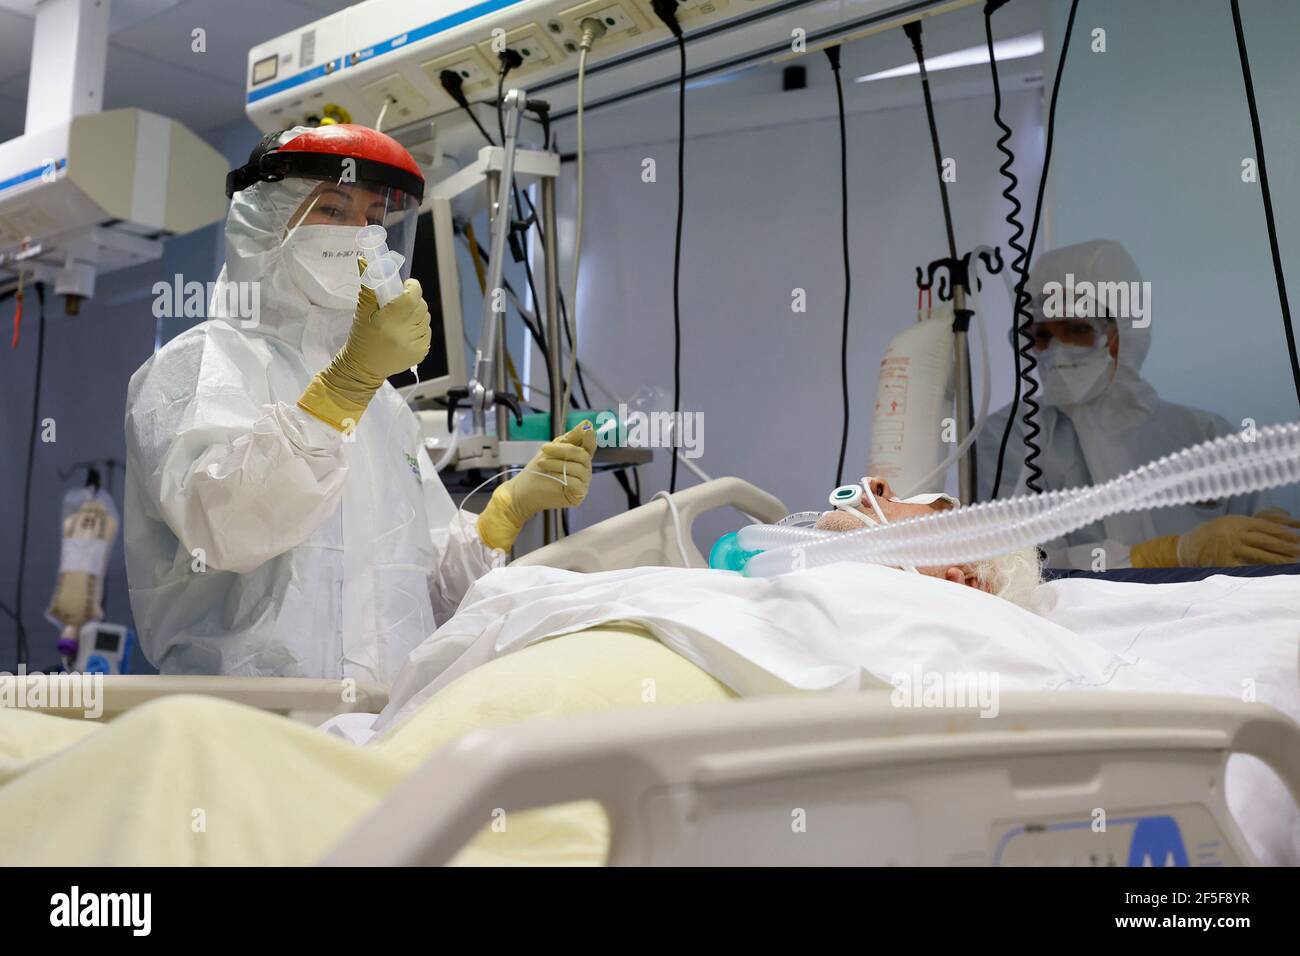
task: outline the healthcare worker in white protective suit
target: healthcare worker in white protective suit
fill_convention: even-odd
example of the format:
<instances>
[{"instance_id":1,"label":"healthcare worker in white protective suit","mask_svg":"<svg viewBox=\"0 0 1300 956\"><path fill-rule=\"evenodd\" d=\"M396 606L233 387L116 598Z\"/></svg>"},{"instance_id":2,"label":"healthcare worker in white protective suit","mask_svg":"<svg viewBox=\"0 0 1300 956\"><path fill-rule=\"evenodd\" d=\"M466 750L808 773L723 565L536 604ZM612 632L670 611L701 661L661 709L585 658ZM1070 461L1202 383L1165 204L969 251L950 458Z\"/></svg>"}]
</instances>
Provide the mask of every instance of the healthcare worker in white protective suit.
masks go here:
<instances>
[{"instance_id":1,"label":"healthcare worker in white protective suit","mask_svg":"<svg viewBox=\"0 0 1300 956\"><path fill-rule=\"evenodd\" d=\"M172 340L132 376L126 420L128 458L124 535L133 614L145 654L162 672L391 680L413 649L453 612L470 583L504 559L524 521L543 509L576 506L586 494L595 442L589 423L546 445L523 472L499 487L480 517L457 511L423 448L417 420L386 378L421 361L429 348L430 318L417 281L407 279L403 293L383 308L360 286L356 239L358 228L378 222L387 228L389 248L410 259L424 178L410 154L393 139L361 126L297 128L262 140L247 164L228 176L227 260L213 291L210 319Z\"/></svg>"},{"instance_id":2,"label":"healthcare worker in white protective suit","mask_svg":"<svg viewBox=\"0 0 1300 956\"><path fill-rule=\"evenodd\" d=\"M1046 491L1101 483L1166 454L1235 431L1227 420L1213 413L1162 400L1139 372L1150 345L1150 302L1144 302L1143 317L1137 318L1133 292L1142 288L1138 268L1121 244L1112 240L1093 240L1044 253L1030 272L1028 285L1039 393L1040 486ZM1260 511L1257 496L1247 495L1183 506L1114 515L1044 546L1049 567L1101 570L1128 567L1206 567L1288 563L1300 560L1300 524L1279 508ZM1011 406L992 413L978 439L979 500L991 499L1000 443ZM999 498L1025 493L1022 403L1008 443ZM1127 314L1106 314L1117 304L1128 302ZM1122 287L1098 285L1121 282L1125 295L1112 295ZM1066 304L1071 289L1076 300Z\"/></svg>"}]
</instances>

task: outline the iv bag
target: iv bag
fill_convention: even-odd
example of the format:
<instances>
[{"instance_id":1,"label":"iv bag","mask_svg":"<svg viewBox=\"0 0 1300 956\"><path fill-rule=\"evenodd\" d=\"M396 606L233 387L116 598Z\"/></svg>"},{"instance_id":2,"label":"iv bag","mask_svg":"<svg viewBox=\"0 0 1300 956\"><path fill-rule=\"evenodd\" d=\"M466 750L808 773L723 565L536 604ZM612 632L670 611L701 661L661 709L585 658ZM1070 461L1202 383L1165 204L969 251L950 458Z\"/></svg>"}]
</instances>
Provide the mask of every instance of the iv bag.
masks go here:
<instances>
[{"instance_id":1,"label":"iv bag","mask_svg":"<svg viewBox=\"0 0 1300 956\"><path fill-rule=\"evenodd\" d=\"M86 487L70 491L63 497L63 535L58 580L46 616L47 620L61 627L63 638L75 638L83 624L103 619L102 602L105 576L114 540L120 524L116 507L111 495L101 489Z\"/></svg>"},{"instance_id":2,"label":"iv bag","mask_svg":"<svg viewBox=\"0 0 1300 956\"><path fill-rule=\"evenodd\" d=\"M953 314L951 304L935 309L932 317L911 325L893 338L882 360L872 423L871 443L866 474L886 480L902 494L941 465L951 446L944 442L945 419L953 419L954 378ZM934 478L935 487L915 491L943 491L944 475Z\"/></svg>"}]
</instances>

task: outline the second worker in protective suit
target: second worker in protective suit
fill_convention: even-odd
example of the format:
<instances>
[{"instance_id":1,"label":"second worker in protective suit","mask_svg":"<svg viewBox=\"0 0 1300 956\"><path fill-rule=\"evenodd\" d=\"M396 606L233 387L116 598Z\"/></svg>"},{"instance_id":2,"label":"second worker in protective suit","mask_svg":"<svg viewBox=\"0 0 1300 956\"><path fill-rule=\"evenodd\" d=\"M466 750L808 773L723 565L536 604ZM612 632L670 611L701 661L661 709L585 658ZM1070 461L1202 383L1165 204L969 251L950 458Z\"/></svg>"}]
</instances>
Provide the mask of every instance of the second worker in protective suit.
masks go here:
<instances>
[{"instance_id":1,"label":"second worker in protective suit","mask_svg":"<svg viewBox=\"0 0 1300 956\"><path fill-rule=\"evenodd\" d=\"M1228 421L1216 414L1163 400L1139 373L1150 344L1150 312L1134 321L1142 279L1132 258L1116 240L1095 240L1048 251L1035 263L1028 280L1037 391L1041 480L1042 491L1099 484L1162 456L1233 431ZM1114 515L1045 546L1048 567L1101 570L1128 567L1207 567L1291 563L1300 559L1300 524L1281 509L1263 509L1255 494L1189 505ZM980 501L992 498L1000 443L1011 407L991 413L978 439ZM1025 492L1023 402L1008 443L999 498ZM1110 302L1130 303L1130 315L1107 314ZM1076 297L1063 315L1058 308L1071 289Z\"/></svg>"},{"instance_id":2,"label":"second worker in protective suit","mask_svg":"<svg viewBox=\"0 0 1300 956\"><path fill-rule=\"evenodd\" d=\"M498 488L481 516L457 511L426 453L415 416L386 378L421 362L431 342L430 316L415 280L382 309L360 282L356 238L360 226L383 224L390 248L410 259L424 179L411 155L392 138L364 127L339 125L292 129L265 139L226 183L232 200L225 233L227 260L213 291L210 318L169 342L136 372L129 385L126 421L128 455L124 534L132 610L147 657L163 672L391 680L413 649L452 613L473 580L503 562L524 522L541 510L574 506L584 500L596 439L588 422L545 446L523 471Z\"/></svg>"}]
</instances>

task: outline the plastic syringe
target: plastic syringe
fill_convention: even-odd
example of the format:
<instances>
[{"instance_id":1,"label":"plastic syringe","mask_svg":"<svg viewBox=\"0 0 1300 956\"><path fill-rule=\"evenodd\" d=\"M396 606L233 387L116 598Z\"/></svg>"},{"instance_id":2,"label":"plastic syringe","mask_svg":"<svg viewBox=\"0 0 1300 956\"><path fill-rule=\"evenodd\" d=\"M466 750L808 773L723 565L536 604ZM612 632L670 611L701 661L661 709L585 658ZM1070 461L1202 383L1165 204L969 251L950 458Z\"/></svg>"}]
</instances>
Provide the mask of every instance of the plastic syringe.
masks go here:
<instances>
[{"instance_id":1,"label":"plastic syringe","mask_svg":"<svg viewBox=\"0 0 1300 956\"><path fill-rule=\"evenodd\" d=\"M388 249L386 242L387 236L384 226L372 224L359 229L356 238L357 244L367 263L367 267L361 278L362 284L373 291L381 309L403 292L403 282L399 273L405 257ZM410 370L419 383L418 367L413 365Z\"/></svg>"}]
</instances>

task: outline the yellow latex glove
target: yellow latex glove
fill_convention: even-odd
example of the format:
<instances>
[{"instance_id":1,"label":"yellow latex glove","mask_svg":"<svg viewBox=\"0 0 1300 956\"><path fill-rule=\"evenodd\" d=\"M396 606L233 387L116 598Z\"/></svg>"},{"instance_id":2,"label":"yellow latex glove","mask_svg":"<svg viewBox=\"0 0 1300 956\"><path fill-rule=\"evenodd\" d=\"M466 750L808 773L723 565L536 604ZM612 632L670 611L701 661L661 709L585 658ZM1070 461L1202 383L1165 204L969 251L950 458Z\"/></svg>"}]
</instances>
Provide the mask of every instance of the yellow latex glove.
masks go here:
<instances>
[{"instance_id":1,"label":"yellow latex glove","mask_svg":"<svg viewBox=\"0 0 1300 956\"><path fill-rule=\"evenodd\" d=\"M402 294L380 309L372 289L362 287L347 341L328 367L316 375L298 402L299 407L338 430L346 432L355 426L374 394L388 377L418 364L427 354L431 339L430 314L417 279L407 279Z\"/></svg>"},{"instance_id":2,"label":"yellow latex glove","mask_svg":"<svg viewBox=\"0 0 1300 956\"><path fill-rule=\"evenodd\" d=\"M1300 522L1291 517L1285 510L1278 508L1263 511L1252 517L1229 515L1213 519L1184 534L1153 539L1131 548L1131 562L1134 567L1226 567L1263 564L1284 564L1300 560L1300 534L1287 529L1300 529Z\"/></svg>"},{"instance_id":3,"label":"yellow latex glove","mask_svg":"<svg viewBox=\"0 0 1300 956\"><path fill-rule=\"evenodd\" d=\"M585 498L592 476L592 459L596 446L595 433L591 421L584 421L564 435L545 444L521 472L497 488L477 522L478 534L488 547L508 552L522 528L531 517L544 510L577 506Z\"/></svg>"}]
</instances>

